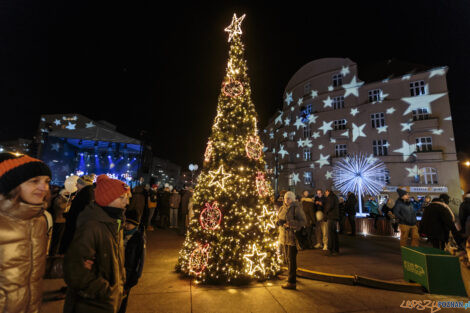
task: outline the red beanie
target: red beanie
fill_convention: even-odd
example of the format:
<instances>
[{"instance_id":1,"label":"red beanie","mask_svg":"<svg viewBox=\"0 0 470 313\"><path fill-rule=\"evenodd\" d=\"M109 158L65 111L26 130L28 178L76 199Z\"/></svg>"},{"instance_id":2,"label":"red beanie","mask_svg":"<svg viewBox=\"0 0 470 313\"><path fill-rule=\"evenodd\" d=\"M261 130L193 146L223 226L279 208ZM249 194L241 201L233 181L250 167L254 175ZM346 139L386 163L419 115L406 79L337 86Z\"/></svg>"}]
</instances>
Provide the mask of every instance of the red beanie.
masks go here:
<instances>
[{"instance_id":1,"label":"red beanie","mask_svg":"<svg viewBox=\"0 0 470 313\"><path fill-rule=\"evenodd\" d=\"M98 176L96 181L95 196L95 200L98 205L103 206L107 206L113 201L122 195L128 192L128 186L123 182L119 180L109 178L107 175L103 174Z\"/></svg>"}]
</instances>

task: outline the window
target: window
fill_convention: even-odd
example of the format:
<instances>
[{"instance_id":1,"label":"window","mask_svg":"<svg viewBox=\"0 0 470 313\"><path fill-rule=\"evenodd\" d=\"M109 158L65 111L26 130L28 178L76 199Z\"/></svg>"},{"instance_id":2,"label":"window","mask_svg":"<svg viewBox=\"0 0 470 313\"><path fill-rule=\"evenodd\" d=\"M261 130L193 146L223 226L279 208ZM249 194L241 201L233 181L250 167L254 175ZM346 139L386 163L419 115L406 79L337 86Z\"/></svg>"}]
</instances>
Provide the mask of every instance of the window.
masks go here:
<instances>
[{"instance_id":1,"label":"window","mask_svg":"<svg viewBox=\"0 0 470 313\"><path fill-rule=\"evenodd\" d=\"M334 130L344 130L346 127L346 120L344 119L340 120L335 120L334 123Z\"/></svg>"},{"instance_id":2,"label":"window","mask_svg":"<svg viewBox=\"0 0 470 313\"><path fill-rule=\"evenodd\" d=\"M384 113L382 112L379 113L377 113L371 114L371 119L372 127L375 128L386 126L385 125Z\"/></svg>"},{"instance_id":3,"label":"window","mask_svg":"<svg viewBox=\"0 0 470 313\"><path fill-rule=\"evenodd\" d=\"M388 140L373 140L373 152L374 156L387 156L388 154L388 147L389 145L387 141Z\"/></svg>"},{"instance_id":4,"label":"window","mask_svg":"<svg viewBox=\"0 0 470 313\"><path fill-rule=\"evenodd\" d=\"M382 100L382 90L380 89L375 89L373 90L369 90L368 92L369 98L369 102L383 101Z\"/></svg>"},{"instance_id":5,"label":"window","mask_svg":"<svg viewBox=\"0 0 470 313\"><path fill-rule=\"evenodd\" d=\"M389 171L386 169L382 171L376 176L375 175L375 179L376 181L385 182L387 184L391 183L390 182L390 178Z\"/></svg>"},{"instance_id":6,"label":"window","mask_svg":"<svg viewBox=\"0 0 470 313\"><path fill-rule=\"evenodd\" d=\"M304 156L304 160L307 161L311 161L312 157L311 159L311 150L308 148L304 148L303 152Z\"/></svg>"},{"instance_id":7,"label":"window","mask_svg":"<svg viewBox=\"0 0 470 313\"><path fill-rule=\"evenodd\" d=\"M422 168L421 170L422 182L425 184L436 184L438 183L437 170L434 168L426 167L428 168Z\"/></svg>"},{"instance_id":8,"label":"window","mask_svg":"<svg viewBox=\"0 0 470 313\"><path fill-rule=\"evenodd\" d=\"M310 92L311 88L311 84L309 83L308 83L304 85L304 95L308 94Z\"/></svg>"},{"instance_id":9,"label":"window","mask_svg":"<svg viewBox=\"0 0 470 313\"><path fill-rule=\"evenodd\" d=\"M410 90L411 96L417 96L424 95L426 94L426 90L424 80L422 80L418 81L410 82Z\"/></svg>"},{"instance_id":10,"label":"window","mask_svg":"<svg viewBox=\"0 0 470 313\"><path fill-rule=\"evenodd\" d=\"M338 97L334 97L333 100L333 106L335 110L336 110L344 108L344 96L340 96Z\"/></svg>"},{"instance_id":11,"label":"window","mask_svg":"<svg viewBox=\"0 0 470 313\"><path fill-rule=\"evenodd\" d=\"M416 147L418 152L423 152L432 151L432 138L430 137L418 137L420 138L416 138Z\"/></svg>"},{"instance_id":12,"label":"window","mask_svg":"<svg viewBox=\"0 0 470 313\"><path fill-rule=\"evenodd\" d=\"M337 87L342 85L342 74L337 74L333 75L332 79L333 83L333 87Z\"/></svg>"},{"instance_id":13,"label":"window","mask_svg":"<svg viewBox=\"0 0 470 313\"><path fill-rule=\"evenodd\" d=\"M304 184L307 185L311 185L313 181L312 177L312 175L313 177L312 172L304 172Z\"/></svg>"},{"instance_id":14,"label":"window","mask_svg":"<svg viewBox=\"0 0 470 313\"><path fill-rule=\"evenodd\" d=\"M303 129L303 138L306 139L304 138L309 138L311 135L311 130L310 125L306 125L308 126L304 126Z\"/></svg>"},{"instance_id":15,"label":"window","mask_svg":"<svg viewBox=\"0 0 470 313\"><path fill-rule=\"evenodd\" d=\"M426 109L428 108L419 108L417 109L412 111L413 119L415 121L420 120L424 120L429 119L429 111Z\"/></svg>"},{"instance_id":16,"label":"window","mask_svg":"<svg viewBox=\"0 0 470 313\"><path fill-rule=\"evenodd\" d=\"M289 132L289 139L290 141L294 141L295 132L291 132L290 134Z\"/></svg>"},{"instance_id":17,"label":"window","mask_svg":"<svg viewBox=\"0 0 470 313\"><path fill-rule=\"evenodd\" d=\"M336 157L343 157L347 155L347 145L345 144L337 144L335 148Z\"/></svg>"},{"instance_id":18,"label":"window","mask_svg":"<svg viewBox=\"0 0 470 313\"><path fill-rule=\"evenodd\" d=\"M301 114L302 122L306 123L307 121L308 123L308 118L309 116L312 112L312 104L308 104L306 107L302 107L301 110Z\"/></svg>"}]
</instances>

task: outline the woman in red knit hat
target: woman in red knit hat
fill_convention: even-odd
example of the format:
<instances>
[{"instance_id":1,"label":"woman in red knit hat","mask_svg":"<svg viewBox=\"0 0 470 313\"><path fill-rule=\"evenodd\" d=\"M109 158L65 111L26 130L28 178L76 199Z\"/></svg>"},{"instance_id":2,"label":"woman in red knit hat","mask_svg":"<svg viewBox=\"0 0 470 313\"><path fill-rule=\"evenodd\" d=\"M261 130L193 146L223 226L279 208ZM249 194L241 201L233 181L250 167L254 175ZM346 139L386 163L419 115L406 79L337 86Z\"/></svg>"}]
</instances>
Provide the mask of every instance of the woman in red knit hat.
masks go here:
<instances>
[{"instance_id":1,"label":"woman in red knit hat","mask_svg":"<svg viewBox=\"0 0 470 313\"><path fill-rule=\"evenodd\" d=\"M49 185L51 177L51 171L43 162L25 155L19 157L8 153L1 153L0 158L0 312L38 312L42 301L42 282L45 270L47 242L48 238L47 234L48 224L44 212L49 194Z\"/></svg>"},{"instance_id":2,"label":"woman in red knit hat","mask_svg":"<svg viewBox=\"0 0 470 313\"><path fill-rule=\"evenodd\" d=\"M95 192L95 202L87 206L80 215L77 221L77 228L72 242L64 257L64 272L65 280L68 286L64 308L64 312L85 313L92 313L99 312L114 313L118 311L122 302L125 280L123 232L123 223L125 209L129 202L129 189L126 184L118 180L109 178L105 174L97 177Z\"/></svg>"}]
</instances>

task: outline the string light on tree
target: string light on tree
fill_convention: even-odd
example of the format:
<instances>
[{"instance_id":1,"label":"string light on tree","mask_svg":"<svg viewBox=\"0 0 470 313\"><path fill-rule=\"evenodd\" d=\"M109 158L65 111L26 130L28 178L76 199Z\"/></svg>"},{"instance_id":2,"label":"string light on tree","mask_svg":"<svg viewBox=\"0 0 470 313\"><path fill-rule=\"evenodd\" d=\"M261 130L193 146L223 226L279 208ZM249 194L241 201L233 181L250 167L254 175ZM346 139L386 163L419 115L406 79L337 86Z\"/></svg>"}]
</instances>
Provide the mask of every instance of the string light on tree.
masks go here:
<instances>
[{"instance_id":1,"label":"string light on tree","mask_svg":"<svg viewBox=\"0 0 470 313\"><path fill-rule=\"evenodd\" d=\"M234 15L230 26L225 29L228 33L230 46L226 72L218 99L217 112L204 156L204 161L193 196L193 207L194 215L189 222L188 231L178 258L176 269L183 274L197 278L201 283L231 283L246 282L253 279L267 279L275 277L280 270L280 260L277 241L277 229L274 225L274 204L270 196L273 192L270 183L266 178L266 164L263 153L263 145L258 137L257 118L256 110L251 98L251 89L241 36L241 23L246 15L239 17ZM280 153L286 153L281 148ZM282 121L282 114L278 121Z\"/></svg>"}]
</instances>

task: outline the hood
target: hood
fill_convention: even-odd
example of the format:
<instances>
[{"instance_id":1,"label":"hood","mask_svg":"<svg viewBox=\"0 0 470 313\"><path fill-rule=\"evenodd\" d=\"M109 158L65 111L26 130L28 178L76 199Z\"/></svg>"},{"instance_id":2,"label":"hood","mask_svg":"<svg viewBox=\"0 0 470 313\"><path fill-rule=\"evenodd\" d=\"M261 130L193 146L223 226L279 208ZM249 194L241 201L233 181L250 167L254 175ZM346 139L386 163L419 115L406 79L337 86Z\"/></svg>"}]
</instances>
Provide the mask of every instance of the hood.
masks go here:
<instances>
[{"instance_id":1,"label":"hood","mask_svg":"<svg viewBox=\"0 0 470 313\"><path fill-rule=\"evenodd\" d=\"M94 202L90 203L92 204L87 205L83 211L81 212L77 221L77 227L78 227L89 221L96 221L104 223L115 224L116 224L116 220L112 218L98 205Z\"/></svg>"},{"instance_id":2,"label":"hood","mask_svg":"<svg viewBox=\"0 0 470 313\"><path fill-rule=\"evenodd\" d=\"M24 220L28 220L43 214L46 203L39 205L35 205L29 204L22 202L14 202L10 200L5 199L4 195L0 195L0 214L1 214L15 218Z\"/></svg>"}]
</instances>

